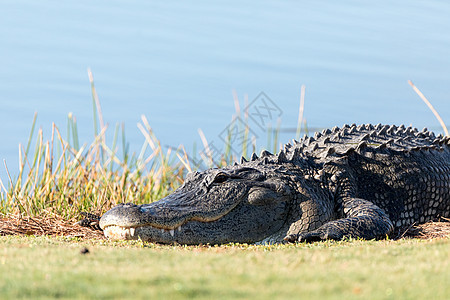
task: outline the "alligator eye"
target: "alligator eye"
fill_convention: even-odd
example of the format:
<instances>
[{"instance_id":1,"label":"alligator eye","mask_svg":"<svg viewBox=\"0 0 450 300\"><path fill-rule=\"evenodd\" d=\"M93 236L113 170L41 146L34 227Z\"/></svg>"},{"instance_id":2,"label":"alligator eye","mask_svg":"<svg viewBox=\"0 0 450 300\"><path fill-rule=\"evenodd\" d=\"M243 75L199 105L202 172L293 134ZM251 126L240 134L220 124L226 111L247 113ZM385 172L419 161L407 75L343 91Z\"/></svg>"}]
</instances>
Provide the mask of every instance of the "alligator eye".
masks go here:
<instances>
[{"instance_id":1,"label":"alligator eye","mask_svg":"<svg viewBox=\"0 0 450 300\"><path fill-rule=\"evenodd\" d=\"M222 183L226 181L229 177L228 175L223 173L219 173L214 179L213 183Z\"/></svg>"}]
</instances>

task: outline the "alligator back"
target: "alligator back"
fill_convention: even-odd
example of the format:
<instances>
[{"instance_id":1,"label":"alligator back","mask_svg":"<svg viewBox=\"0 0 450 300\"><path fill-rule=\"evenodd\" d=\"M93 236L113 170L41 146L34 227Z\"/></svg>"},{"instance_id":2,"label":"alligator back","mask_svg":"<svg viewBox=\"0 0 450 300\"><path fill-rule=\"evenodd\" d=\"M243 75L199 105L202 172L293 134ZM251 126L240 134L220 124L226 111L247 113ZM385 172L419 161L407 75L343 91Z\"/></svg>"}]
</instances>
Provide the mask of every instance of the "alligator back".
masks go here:
<instances>
[{"instance_id":1,"label":"alligator back","mask_svg":"<svg viewBox=\"0 0 450 300\"><path fill-rule=\"evenodd\" d=\"M450 216L450 137L437 136L425 129L421 131L410 127L381 125L344 125L344 127L325 130L321 133L316 133L315 137L306 137L290 146L285 147L286 156L294 159L294 152L298 152L298 161L305 161L306 157L313 172L310 177L319 178L326 184L332 184L336 179L337 172L341 172L342 168L353 178L353 184L350 188L354 191L352 197L368 200L385 211L394 226L398 228ZM346 215L342 203L337 203L338 217Z\"/></svg>"}]
</instances>

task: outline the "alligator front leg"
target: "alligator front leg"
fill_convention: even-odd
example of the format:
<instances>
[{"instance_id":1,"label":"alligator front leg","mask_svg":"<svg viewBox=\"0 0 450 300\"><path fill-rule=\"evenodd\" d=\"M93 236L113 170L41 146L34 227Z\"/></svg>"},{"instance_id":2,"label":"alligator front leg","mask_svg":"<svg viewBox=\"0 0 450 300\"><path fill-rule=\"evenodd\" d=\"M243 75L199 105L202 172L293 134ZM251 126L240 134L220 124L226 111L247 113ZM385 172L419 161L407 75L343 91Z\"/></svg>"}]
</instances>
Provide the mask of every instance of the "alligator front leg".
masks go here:
<instances>
[{"instance_id":1,"label":"alligator front leg","mask_svg":"<svg viewBox=\"0 0 450 300\"><path fill-rule=\"evenodd\" d=\"M346 217L344 218L328 222L313 231L290 234L283 239L289 242L309 242L325 240L327 239L340 240L346 237L369 239L377 239L385 237L393 231L393 224L383 210L371 202L363 199L355 198L349 198L344 200L344 213Z\"/></svg>"}]
</instances>

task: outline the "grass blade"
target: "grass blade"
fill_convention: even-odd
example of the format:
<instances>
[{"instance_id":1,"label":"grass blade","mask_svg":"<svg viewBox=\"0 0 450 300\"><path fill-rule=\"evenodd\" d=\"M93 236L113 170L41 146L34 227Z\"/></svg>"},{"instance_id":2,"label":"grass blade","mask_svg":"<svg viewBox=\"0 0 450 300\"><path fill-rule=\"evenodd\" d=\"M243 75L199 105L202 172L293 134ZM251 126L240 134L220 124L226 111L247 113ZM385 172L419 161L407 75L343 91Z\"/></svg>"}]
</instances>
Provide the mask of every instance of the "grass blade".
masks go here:
<instances>
[{"instance_id":1,"label":"grass blade","mask_svg":"<svg viewBox=\"0 0 450 300\"><path fill-rule=\"evenodd\" d=\"M431 103L417 87L413 84L411 80L408 80L409 85L410 84L413 89L425 103L433 113L439 122L442 127L444 131L446 136L449 136L449 132L444 122L437 111L435 109Z\"/></svg>"}]
</instances>

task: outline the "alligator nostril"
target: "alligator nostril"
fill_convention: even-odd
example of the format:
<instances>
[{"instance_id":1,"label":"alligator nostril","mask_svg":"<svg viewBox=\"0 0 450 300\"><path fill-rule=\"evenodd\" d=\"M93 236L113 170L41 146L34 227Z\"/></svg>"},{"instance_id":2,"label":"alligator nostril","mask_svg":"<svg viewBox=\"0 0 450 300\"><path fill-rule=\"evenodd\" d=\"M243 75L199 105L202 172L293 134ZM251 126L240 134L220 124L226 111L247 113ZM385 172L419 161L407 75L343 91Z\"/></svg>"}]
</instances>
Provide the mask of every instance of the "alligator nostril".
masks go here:
<instances>
[{"instance_id":1,"label":"alligator nostril","mask_svg":"<svg viewBox=\"0 0 450 300\"><path fill-rule=\"evenodd\" d=\"M139 212L151 215L152 216L156 215L156 212L154 208L150 207L140 206L139 208Z\"/></svg>"}]
</instances>

